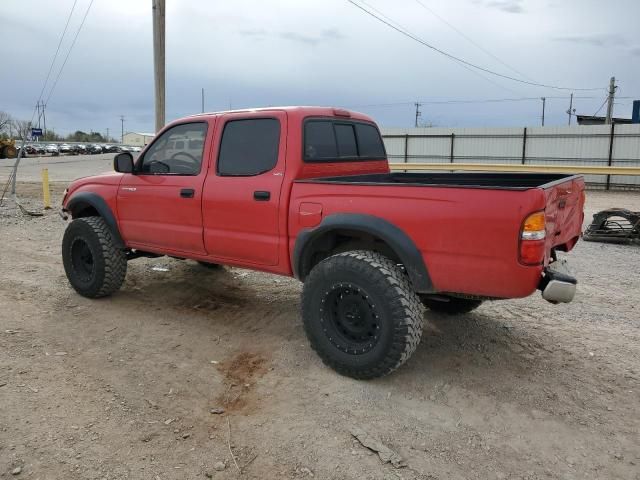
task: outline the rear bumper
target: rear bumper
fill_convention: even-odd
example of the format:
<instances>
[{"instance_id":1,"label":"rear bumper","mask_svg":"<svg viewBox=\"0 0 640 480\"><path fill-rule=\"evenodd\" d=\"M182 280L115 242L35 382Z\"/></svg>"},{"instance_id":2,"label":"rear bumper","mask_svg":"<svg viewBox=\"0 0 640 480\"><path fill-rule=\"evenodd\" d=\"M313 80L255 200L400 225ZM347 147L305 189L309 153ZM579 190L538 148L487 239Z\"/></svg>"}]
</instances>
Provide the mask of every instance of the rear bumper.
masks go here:
<instances>
[{"instance_id":1,"label":"rear bumper","mask_svg":"<svg viewBox=\"0 0 640 480\"><path fill-rule=\"evenodd\" d=\"M551 264L544 269L543 275L537 288L542 291L542 297L551 303L568 303L572 301L575 295L577 283L577 279L574 277L569 269L565 260L560 260Z\"/></svg>"}]
</instances>

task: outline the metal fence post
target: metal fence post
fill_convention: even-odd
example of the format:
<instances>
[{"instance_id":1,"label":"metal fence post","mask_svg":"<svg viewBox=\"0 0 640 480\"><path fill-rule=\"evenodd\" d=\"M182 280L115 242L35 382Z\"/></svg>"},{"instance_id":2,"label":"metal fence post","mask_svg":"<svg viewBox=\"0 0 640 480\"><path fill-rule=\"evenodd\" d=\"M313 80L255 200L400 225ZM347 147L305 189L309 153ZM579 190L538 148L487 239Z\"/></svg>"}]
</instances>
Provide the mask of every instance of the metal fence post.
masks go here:
<instances>
[{"instance_id":1,"label":"metal fence post","mask_svg":"<svg viewBox=\"0 0 640 480\"><path fill-rule=\"evenodd\" d=\"M526 153L527 133L527 127L524 127L523 134L522 153L521 159L521 163L524 165L526 161Z\"/></svg>"},{"instance_id":2,"label":"metal fence post","mask_svg":"<svg viewBox=\"0 0 640 480\"><path fill-rule=\"evenodd\" d=\"M610 136L609 147L608 162L608 166L611 167L612 165L613 154L613 150L615 135L615 122L611 122ZM606 190L610 190L610 182L611 176L607 174L606 183Z\"/></svg>"},{"instance_id":3,"label":"metal fence post","mask_svg":"<svg viewBox=\"0 0 640 480\"><path fill-rule=\"evenodd\" d=\"M409 135L407 134L405 134L404 151L404 163L408 163L408 143Z\"/></svg>"},{"instance_id":4,"label":"metal fence post","mask_svg":"<svg viewBox=\"0 0 640 480\"><path fill-rule=\"evenodd\" d=\"M455 133L451 133L450 152L450 163L454 163L454 147Z\"/></svg>"}]
</instances>

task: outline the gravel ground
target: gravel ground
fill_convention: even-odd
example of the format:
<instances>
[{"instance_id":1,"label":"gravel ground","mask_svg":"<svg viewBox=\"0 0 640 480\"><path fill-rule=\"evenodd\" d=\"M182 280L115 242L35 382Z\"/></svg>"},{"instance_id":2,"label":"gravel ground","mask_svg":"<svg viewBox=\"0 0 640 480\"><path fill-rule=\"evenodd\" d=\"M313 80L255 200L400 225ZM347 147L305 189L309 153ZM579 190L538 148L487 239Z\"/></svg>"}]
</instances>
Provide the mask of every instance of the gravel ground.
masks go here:
<instances>
[{"instance_id":1,"label":"gravel ground","mask_svg":"<svg viewBox=\"0 0 640 480\"><path fill-rule=\"evenodd\" d=\"M64 224L52 210L41 217L20 216L10 201L0 211L0 478L63 479L311 478L354 479L640 479L640 247L581 242L569 256L580 282L578 295L572 304L553 306L539 297L486 303L471 314L450 318L428 312L424 339L412 359L392 376L366 382L341 377L322 365L307 344L298 315L300 284L294 280L236 269L207 270L193 262L162 258L131 261L125 287L111 298L91 301L75 294L66 283L59 253ZM640 194L589 192L587 214L611 206L640 210ZM368 432L402 457L404 466L398 469L363 447L350 433L353 425ZM39 185L22 183L19 190L26 208L38 208ZM56 205L64 185L52 185ZM220 407L225 413L210 413Z\"/></svg>"}]
</instances>

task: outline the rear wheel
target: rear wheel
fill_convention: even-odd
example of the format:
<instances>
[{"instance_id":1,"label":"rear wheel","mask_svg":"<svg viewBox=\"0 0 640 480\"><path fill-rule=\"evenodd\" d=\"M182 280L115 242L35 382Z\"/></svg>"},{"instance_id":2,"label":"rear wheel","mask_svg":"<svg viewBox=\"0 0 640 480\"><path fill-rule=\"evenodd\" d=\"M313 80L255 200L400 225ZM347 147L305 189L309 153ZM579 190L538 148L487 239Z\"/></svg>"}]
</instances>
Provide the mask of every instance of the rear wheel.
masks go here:
<instances>
[{"instance_id":1,"label":"rear wheel","mask_svg":"<svg viewBox=\"0 0 640 480\"><path fill-rule=\"evenodd\" d=\"M406 362L416 349L422 335L424 310L406 275L393 261L382 255L369 251L349 251L329 257L315 266L305 281L302 298L302 313L305 330L312 347L326 364L341 374L358 379L370 379L388 374Z\"/></svg>"},{"instance_id":2,"label":"rear wheel","mask_svg":"<svg viewBox=\"0 0 640 480\"><path fill-rule=\"evenodd\" d=\"M421 299L424 306L433 311L444 314L453 315L469 313L477 308L482 304L482 300L477 300L452 297L447 297L443 300L426 297L422 297Z\"/></svg>"},{"instance_id":3,"label":"rear wheel","mask_svg":"<svg viewBox=\"0 0 640 480\"><path fill-rule=\"evenodd\" d=\"M99 217L86 217L73 220L68 226L63 237L62 248L63 263L67 277L72 287L81 295L91 298L97 298L107 296L118 290L124 281L127 268L127 261L124 251L115 246L111 232L103 218Z\"/></svg>"}]
</instances>

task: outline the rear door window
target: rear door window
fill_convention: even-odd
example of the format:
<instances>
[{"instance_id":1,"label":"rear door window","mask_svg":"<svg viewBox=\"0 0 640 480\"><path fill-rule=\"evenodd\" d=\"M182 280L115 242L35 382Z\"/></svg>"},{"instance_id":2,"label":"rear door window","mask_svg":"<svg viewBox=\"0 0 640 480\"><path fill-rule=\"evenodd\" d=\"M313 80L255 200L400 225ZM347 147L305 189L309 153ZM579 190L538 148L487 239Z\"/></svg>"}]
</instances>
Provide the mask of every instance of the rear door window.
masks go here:
<instances>
[{"instance_id":1,"label":"rear door window","mask_svg":"<svg viewBox=\"0 0 640 480\"><path fill-rule=\"evenodd\" d=\"M218 173L222 176L252 176L267 172L277 165L280 135L280 121L273 118L262 118L260 119L253 119L231 120L226 123L222 136L218 160Z\"/></svg>"}]
</instances>

